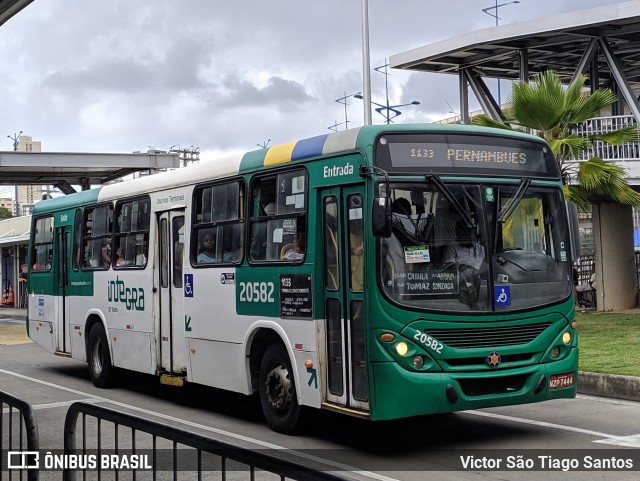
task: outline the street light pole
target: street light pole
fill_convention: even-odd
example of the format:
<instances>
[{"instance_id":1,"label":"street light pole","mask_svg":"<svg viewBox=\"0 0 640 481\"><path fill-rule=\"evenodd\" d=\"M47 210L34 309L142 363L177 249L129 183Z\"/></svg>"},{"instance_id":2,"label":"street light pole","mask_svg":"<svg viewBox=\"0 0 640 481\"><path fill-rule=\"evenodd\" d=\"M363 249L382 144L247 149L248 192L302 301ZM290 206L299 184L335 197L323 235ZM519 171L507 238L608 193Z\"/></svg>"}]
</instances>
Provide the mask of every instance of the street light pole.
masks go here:
<instances>
[{"instance_id":1,"label":"street light pole","mask_svg":"<svg viewBox=\"0 0 640 481\"><path fill-rule=\"evenodd\" d=\"M385 118L385 123L388 124L393 123L393 119L402 114L402 112L398 110L398 108L411 105L420 105L420 101L413 101L409 103L402 104L396 105L388 105L388 98L386 105L371 101L371 104L378 107L374 110ZM355 95L354 97L363 100L365 98L361 95Z\"/></svg>"},{"instance_id":2,"label":"street light pole","mask_svg":"<svg viewBox=\"0 0 640 481\"><path fill-rule=\"evenodd\" d=\"M362 51L363 73L363 83L364 113L364 125L372 125L371 104L371 89L370 66L369 35L368 8L368 0L362 0L361 8L362 12Z\"/></svg>"},{"instance_id":3,"label":"street light pole","mask_svg":"<svg viewBox=\"0 0 640 481\"><path fill-rule=\"evenodd\" d=\"M388 78L389 74L387 69L389 65L386 58L385 59L385 65L374 68L374 70L385 75L385 89L386 105L389 106L388 82ZM380 70L384 68L384 73Z\"/></svg>"},{"instance_id":4,"label":"street light pole","mask_svg":"<svg viewBox=\"0 0 640 481\"><path fill-rule=\"evenodd\" d=\"M389 74L387 69L389 65L386 58L385 60L385 64L374 68L374 70L385 75L385 97L386 103L385 105L372 101L369 97L368 102L379 107L374 110L385 117L387 125L388 124L392 123L392 119L402 114L397 108L412 105L419 105L420 101L413 101L409 103L394 105L390 105L388 89L388 80ZM354 97L366 101L368 100L362 94L355 94ZM384 71L380 70L384 68Z\"/></svg>"},{"instance_id":5,"label":"street light pole","mask_svg":"<svg viewBox=\"0 0 640 481\"><path fill-rule=\"evenodd\" d=\"M17 151L18 146L20 137L23 132L23 130L16 134L15 132L13 136L7 135L8 138L12 140L13 144L13 152ZM16 183L15 188L15 213L16 217L20 217L20 210L18 198L18 186Z\"/></svg>"},{"instance_id":6,"label":"street light pole","mask_svg":"<svg viewBox=\"0 0 640 481\"><path fill-rule=\"evenodd\" d=\"M495 5L481 9L483 13L495 18L495 27L499 26L499 22L500 18L498 14L498 9L500 7L512 4L517 4L521 2L519 0L515 0L504 3L498 4L498 0L495 0ZM498 107L501 107L501 95L500 78L497 78ZM490 10L495 10L495 14L490 12Z\"/></svg>"},{"instance_id":7,"label":"street light pole","mask_svg":"<svg viewBox=\"0 0 640 481\"><path fill-rule=\"evenodd\" d=\"M348 117L347 108L348 104L347 99L351 97L355 97L357 95L362 95L362 92L358 92L351 94L347 95L345 92L343 97L335 100L336 102L344 105L344 111L345 119L344 123L334 123L334 126L329 127L329 129L337 131L337 126L344 124L345 126L345 130L348 129L348 122L349 124Z\"/></svg>"}]
</instances>

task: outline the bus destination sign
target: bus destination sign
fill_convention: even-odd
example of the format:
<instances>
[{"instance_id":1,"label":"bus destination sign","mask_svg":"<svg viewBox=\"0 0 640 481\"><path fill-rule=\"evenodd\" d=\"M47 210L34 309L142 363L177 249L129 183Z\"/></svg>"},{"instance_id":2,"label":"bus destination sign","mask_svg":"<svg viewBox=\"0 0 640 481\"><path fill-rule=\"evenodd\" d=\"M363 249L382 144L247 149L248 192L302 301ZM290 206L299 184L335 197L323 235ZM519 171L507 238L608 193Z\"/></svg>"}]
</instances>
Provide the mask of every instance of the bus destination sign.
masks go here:
<instances>
[{"instance_id":1,"label":"bus destination sign","mask_svg":"<svg viewBox=\"0 0 640 481\"><path fill-rule=\"evenodd\" d=\"M525 149L514 147L505 147L461 144L414 143L394 143L390 145L391 161L394 166L413 167L435 166L455 169L459 167L474 167L480 164L490 168L545 172L546 168L542 150Z\"/></svg>"},{"instance_id":2,"label":"bus destination sign","mask_svg":"<svg viewBox=\"0 0 640 481\"><path fill-rule=\"evenodd\" d=\"M388 172L467 174L481 174L553 178L559 178L560 174L557 165L548 146L541 142L524 138L514 138L453 134L388 134L381 137L376 145L375 163Z\"/></svg>"}]
</instances>

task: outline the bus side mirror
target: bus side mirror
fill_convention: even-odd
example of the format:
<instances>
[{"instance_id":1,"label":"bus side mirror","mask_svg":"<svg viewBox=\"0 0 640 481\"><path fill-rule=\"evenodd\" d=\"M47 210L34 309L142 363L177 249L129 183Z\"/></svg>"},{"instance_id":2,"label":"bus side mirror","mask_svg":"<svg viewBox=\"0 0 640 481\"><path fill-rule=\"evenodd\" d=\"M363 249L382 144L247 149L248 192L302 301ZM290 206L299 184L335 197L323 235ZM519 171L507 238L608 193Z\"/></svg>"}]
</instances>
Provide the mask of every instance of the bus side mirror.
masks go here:
<instances>
[{"instance_id":1,"label":"bus side mirror","mask_svg":"<svg viewBox=\"0 0 640 481\"><path fill-rule=\"evenodd\" d=\"M372 231L374 236L379 237L390 237L392 232L392 216L391 203L387 197L375 197L372 210Z\"/></svg>"},{"instance_id":2,"label":"bus side mirror","mask_svg":"<svg viewBox=\"0 0 640 481\"><path fill-rule=\"evenodd\" d=\"M572 259L575 261L580 257L581 253L581 247L580 236L579 223L578 210L576 205L572 202L567 202L567 209L569 224L571 243L571 249Z\"/></svg>"}]
</instances>

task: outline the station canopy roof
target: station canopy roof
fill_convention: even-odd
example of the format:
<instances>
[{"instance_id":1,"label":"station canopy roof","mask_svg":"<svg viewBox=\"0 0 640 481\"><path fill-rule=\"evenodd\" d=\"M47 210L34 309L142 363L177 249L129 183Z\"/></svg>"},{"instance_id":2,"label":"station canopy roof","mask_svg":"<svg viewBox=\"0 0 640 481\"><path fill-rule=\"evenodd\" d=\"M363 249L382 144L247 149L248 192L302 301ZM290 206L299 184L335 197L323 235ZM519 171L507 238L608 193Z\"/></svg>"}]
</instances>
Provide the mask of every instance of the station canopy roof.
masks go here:
<instances>
[{"instance_id":1,"label":"station canopy roof","mask_svg":"<svg viewBox=\"0 0 640 481\"><path fill-rule=\"evenodd\" d=\"M35 0L0 0L0 26L11 18Z\"/></svg>"},{"instance_id":2,"label":"station canopy roof","mask_svg":"<svg viewBox=\"0 0 640 481\"><path fill-rule=\"evenodd\" d=\"M561 14L536 20L507 24L472 32L390 56L390 65L395 68L429 72L457 74L460 68L471 68L481 77L516 79L520 77L520 51L526 50L529 74L550 69L555 70L567 81L573 76L590 41L594 38L605 38L610 46L630 84L635 85L640 83L640 0L610 5ZM610 68L604 58L596 56L600 79L611 75Z\"/></svg>"},{"instance_id":3,"label":"station canopy roof","mask_svg":"<svg viewBox=\"0 0 640 481\"><path fill-rule=\"evenodd\" d=\"M170 153L134 153L130 154L90 153L16 152L0 152L0 185L53 185L59 187L64 193L70 193L76 191L70 186L78 185L85 189L92 185L98 185L127 175L137 171L176 168L180 166L179 154Z\"/></svg>"}]
</instances>

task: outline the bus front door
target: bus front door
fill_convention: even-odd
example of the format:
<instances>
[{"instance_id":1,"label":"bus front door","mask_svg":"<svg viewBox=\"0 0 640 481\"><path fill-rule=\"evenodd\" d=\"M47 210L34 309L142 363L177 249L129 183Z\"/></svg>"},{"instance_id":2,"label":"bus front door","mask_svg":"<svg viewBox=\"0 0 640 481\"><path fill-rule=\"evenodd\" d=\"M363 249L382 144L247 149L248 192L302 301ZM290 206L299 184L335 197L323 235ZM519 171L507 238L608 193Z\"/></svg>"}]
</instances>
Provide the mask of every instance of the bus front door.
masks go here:
<instances>
[{"instance_id":1,"label":"bus front door","mask_svg":"<svg viewBox=\"0 0 640 481\"><path fill-rule=\"evenodd\" d=\"M160 353L161 367L166 373L179 374L186 373L185 331L183 281L184 226L185 220L184 210L176 210L162 213L159 217L158 231L159 235L157 273L160 298Z\"/></svg>"},{"instance_id":2,"label":"bus front door","mask_svg":"<svg viewBox=\"0 0 640 481\"><path fill-rule=\"evenodd\" d=\"M324 327L325 345L323 377L325 381L325 399L333 405L364 411L368 411L369 392L365 348L363 280L364 276L363 214L362 191L361 187L343 187L323 190L322 199L322 216L323 228L319 245L323 246L324 270L324 281L325 323Z\"/></svg>"},{"instance_id":3,"label":"bus front door","mask_svg":"<svg viewBox=\"0 0 640 481\"><path fill-rule=\"evenodd\" d=\"M54 274L55 297L56 301L54 309L55 315L56 351L59 353L70 353L70 316L71 312L68 294L69 284L69 275L71 255L71 227L65 226L55 228L55 247L54 258L52 267Z\"/></svg>"}]
</instances>

